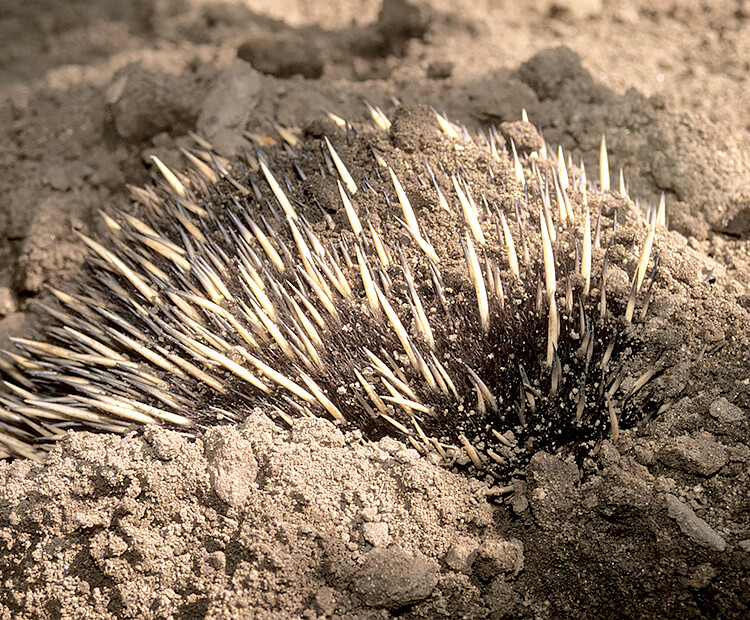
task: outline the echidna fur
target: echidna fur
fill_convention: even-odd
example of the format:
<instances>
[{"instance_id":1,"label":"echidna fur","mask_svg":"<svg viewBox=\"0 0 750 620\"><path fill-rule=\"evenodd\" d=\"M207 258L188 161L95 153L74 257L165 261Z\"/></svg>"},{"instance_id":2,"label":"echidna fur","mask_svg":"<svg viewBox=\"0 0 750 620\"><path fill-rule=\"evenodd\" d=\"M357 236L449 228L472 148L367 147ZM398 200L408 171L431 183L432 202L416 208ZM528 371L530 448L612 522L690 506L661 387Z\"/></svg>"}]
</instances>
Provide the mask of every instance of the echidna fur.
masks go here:
<instances>
[{"instance_id":1,"label":"echidna fur","mask_svg":"<svg viewBox=\"0 0 750 620\"><path fill-rule=\"evenodd\" d=\"M44 307L52 317L42 342L18 339L1 366L6 385L0 395L0 445L8 455L37 457L68 428L122 432L133 423L161 423L195 432L207 426L241 420L257 405L282 422L296 416L325 416L372 439L394 434L419 450L503 479L519 473L537 450L564 452L581 459L603 439L637 423L659 407L645 387L658 372L658 362L643 360L637 326L647 312L658 261L652 246L658 217L641 221L631 255L619 265L632 278L629 292L608 290L608 247L616 241L617 210L635 212L628 200L610 190L605 150L599 188L587 183L581 171L541 152L521 152L494 131L476 137L423 107L397 110L393 125L380 110L370 109L374 123L353 126L334 116L310 125L301 139L281 129L281 141L230 162L213 153L202 140L186 157L189 167L177 174L155 159L158 181L133 191L135 206L131 214L108 210L103 214L110 232L98 241L81 236L91 250L87 269L67 293L51 288L55 302Z\"/></svg>"}]
</instances>

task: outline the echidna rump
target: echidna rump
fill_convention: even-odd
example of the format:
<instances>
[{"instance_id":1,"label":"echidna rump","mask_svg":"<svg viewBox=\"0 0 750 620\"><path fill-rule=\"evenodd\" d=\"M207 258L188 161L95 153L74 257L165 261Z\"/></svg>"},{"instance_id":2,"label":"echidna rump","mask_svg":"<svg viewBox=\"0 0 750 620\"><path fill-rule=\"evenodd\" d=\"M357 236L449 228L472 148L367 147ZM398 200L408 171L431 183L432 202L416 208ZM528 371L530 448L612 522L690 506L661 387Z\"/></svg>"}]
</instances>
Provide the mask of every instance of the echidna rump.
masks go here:
<instances>
[{"instance_id":1,"label":"echidna rump","mask_svg":"<svg viewBox=\"0 0 750 620\"><path fill-rule=\"evenodd\" d=\"M584 456L602 439L636 423L658 407L643 389L658 372L658 362L642 360L633 326L646 315L658 261L652 244L663 210L649 218L631 243L617 242L617 212L631 203L610 191L605 148L598 188L560 154L548 157L542 140L537 151L518 147L494 131L475 137L425 108L400 108L392 123L379 109L370 109L374 124L354 127L334 115L308 127L303 139L281 129L279 146L260 149L231 162L212 152L204 140L185 155L189 168L179 174L153 158L160 179L147 188L133 189L136 208L128 214L113 210L102 213L110 233L99 241L80 235L90 251L86 273L66 292L55 290L44 342L13 338L17 348L0 361L5 387L0 396L0 448L8 455L37 456L68 428L121 432L134 423L159 423L193 429L242 419L257 405L282 421L294 416L325 416L372 439L394 434L418 449L505 479L519 470L539 448ZM610 286L614 246L619 272L628 271L630 286Z\"/></svg>"}]
</instances>

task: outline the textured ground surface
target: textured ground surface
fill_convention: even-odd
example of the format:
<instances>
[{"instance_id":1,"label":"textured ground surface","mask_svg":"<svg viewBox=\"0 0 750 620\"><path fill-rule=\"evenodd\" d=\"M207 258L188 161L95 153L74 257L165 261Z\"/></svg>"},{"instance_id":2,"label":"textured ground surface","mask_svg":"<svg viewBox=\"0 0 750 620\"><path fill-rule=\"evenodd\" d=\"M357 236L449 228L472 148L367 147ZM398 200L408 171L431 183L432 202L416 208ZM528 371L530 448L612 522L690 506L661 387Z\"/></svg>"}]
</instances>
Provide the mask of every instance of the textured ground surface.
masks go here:
<instances>
[{"instance_id":1,"label":"textured ground surface","mask_svg":"<svg viewBox=\"0 0 750 620\"><path fill-rule=\"evenodd\" d=\"M287 126L301 126L324 108L349 118L363 118L362 99L392 110L392 96L406 103L430 103L472 128L519 118L522 107L552 145L560 143L595 172L600 135L606 132L613 171L623 167L632 194L654 201L665 192L671 231L660 239L667 286L648 329L676 354L673 381L689 387L671 411L641 433L626 432L616 446L605 442L583 483L576 467L544 454L532 460L526 480L507 495L434 466L390 440L373 449L321 422L300 422L289 432L256 413L240 428L215 430L199 443L159 429L122 437L71 435L43 465L17 461L0 467L0 618L233 617L540 617L746 617L750 603L750 491L748 313L750 306L750 121L747 104L750 20L742 2L579 2L481 3L432 0L411 9L390 1L380 17L378 2L247 2L208 3L195 0L143 0L136 2L15 3L0 12L0 334L38 334L32 301L79 270L84 251L72 230L96 231L102 205L128 206L125 184L146 181L148 155L155 153L177 167L186 132L196 128L226 154L239 149L242 130L268 136L270 117Z\"/></svg>"}]
</instances>

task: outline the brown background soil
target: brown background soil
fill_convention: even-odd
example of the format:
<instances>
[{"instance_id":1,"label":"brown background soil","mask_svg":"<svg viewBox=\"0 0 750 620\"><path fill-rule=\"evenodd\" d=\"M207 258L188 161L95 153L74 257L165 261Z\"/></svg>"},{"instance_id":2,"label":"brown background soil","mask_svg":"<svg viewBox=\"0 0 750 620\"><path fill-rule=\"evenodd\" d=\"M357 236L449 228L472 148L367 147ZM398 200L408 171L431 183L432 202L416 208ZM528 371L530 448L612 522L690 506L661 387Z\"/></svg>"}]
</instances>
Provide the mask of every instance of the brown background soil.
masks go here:
<instances>
[{"instance_id":1,"label":"brown background soil","mask_svg":"<svg viewBox=\"0 0 750 620\"><path fill-rule=\"evenodd\" d=\"M606 132L613 171L623 168L631 193L653 203L665 192L671 231L662 240L671 287L671 322L660 326L665 343L683 342L685 368L674 375L691 389L665 417L642 434L627 433L617 446L604 442L594 475L581 484L575 467L548 456L533 460L526 482L499 498L482 484L449 473L386 440L375 450L321 422L306 421L286 432L256 414L240 429L218 429L198 443L157 428L121 437L70 435L43 465L20 461L0 465L0 618L362 617L666 617L746 617L750 603L749 362L750 256L750 107L750 11L743 2L536 0L527 3L426 0L408 8L398 1L380 2L141 0L130 3L108 2L5 2L0 8L0 335L38 335L34 301L78 271L85 253L73 230L96 231L102 206L128 207L126 183L139 184L148 179L147 158L153 152L177 167L186 132L196 128L226 154L237 151L243 129L262 136L273 132L269 119L297 127L327 109L350 119L364 119L362 99L391 110L393 96L405 103L428 103L472 129L519 118L523 107L551 145L561 144L595 172L600 135Z\"/></svg>"}]
</instances>

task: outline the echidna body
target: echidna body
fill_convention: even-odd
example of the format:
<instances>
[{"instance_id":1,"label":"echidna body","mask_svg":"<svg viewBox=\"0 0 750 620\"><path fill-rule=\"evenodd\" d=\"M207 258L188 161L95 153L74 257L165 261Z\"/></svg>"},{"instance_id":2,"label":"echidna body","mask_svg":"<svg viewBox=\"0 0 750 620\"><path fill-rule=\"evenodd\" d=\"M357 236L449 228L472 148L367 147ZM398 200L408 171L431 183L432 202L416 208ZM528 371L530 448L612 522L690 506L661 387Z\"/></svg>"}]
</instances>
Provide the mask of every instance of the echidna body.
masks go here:
<instances>
[{"instance_id":1,"label":"echidna body","mask_svg":"<svg viewBox=\"0 0 750 620\"><path fill-rule=\"evenodd\" d=\"M615 240L616 198L604 188L594 189L564 164L506 143L496 132L476 138L421 107L398 110L393 125L378 109L371 109L374 125L355 128L336 117L310 126L302 140L283 132L283 144L231 163L203 147L185 154L190 167L176 174L155 158L160 180L148 188L132 190L138 207L131 213L103 213L110 232L104 240L81 237L91 250L86 274L67 292L52 290L56 300L44 342L14 339L17 348L2 365L6 388L0 396L0 444L9 455L35 456L70 427L120 432L134 422L197 428L241 419L256 405L284 421L294 416L325 416L375 439L391 433L417 448L504 478L517 472L539 448L585 454L601 439L644 417L644 387L656 373L656 365L641 361L631 327L646 311L656 268L652 249L656 222L642 224L634 255L620 264L631 280L628 292L608 284L608 247Z\"/></svg>"}]
</instances>

